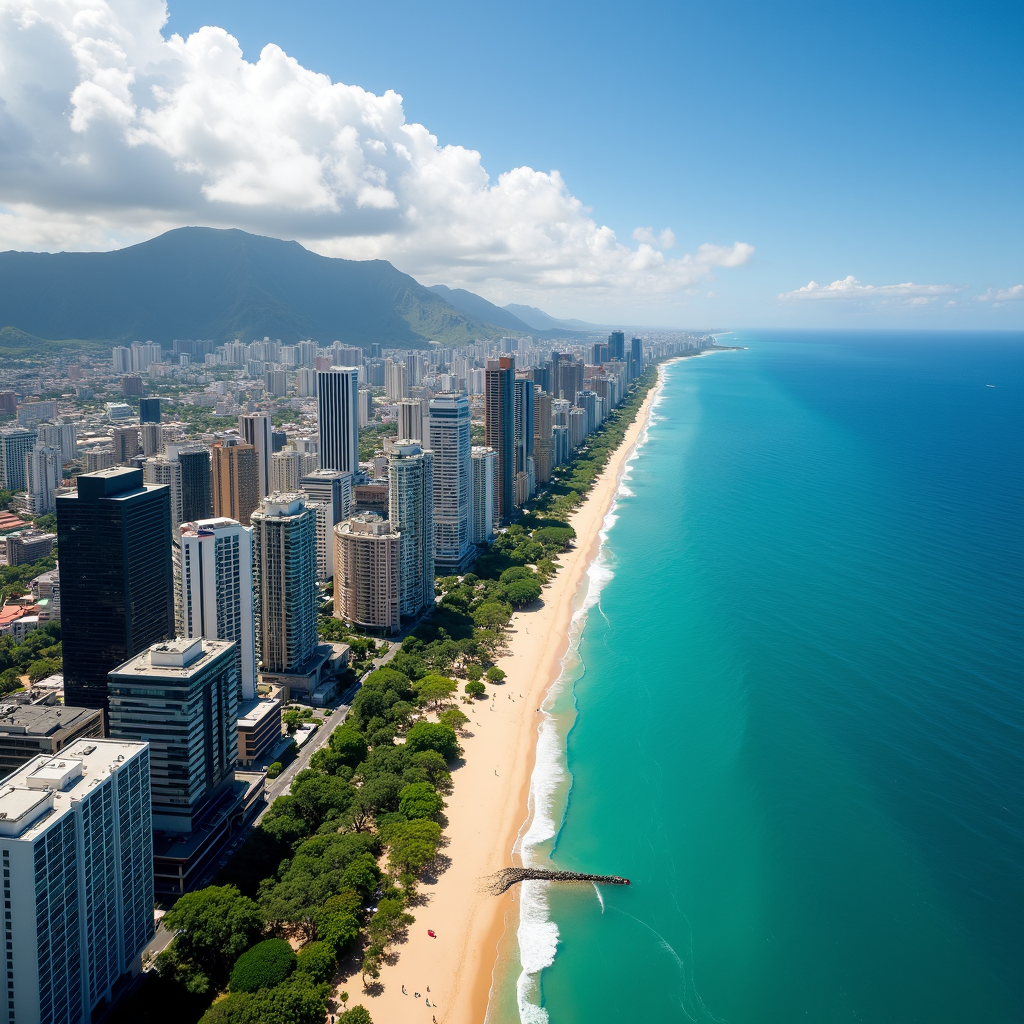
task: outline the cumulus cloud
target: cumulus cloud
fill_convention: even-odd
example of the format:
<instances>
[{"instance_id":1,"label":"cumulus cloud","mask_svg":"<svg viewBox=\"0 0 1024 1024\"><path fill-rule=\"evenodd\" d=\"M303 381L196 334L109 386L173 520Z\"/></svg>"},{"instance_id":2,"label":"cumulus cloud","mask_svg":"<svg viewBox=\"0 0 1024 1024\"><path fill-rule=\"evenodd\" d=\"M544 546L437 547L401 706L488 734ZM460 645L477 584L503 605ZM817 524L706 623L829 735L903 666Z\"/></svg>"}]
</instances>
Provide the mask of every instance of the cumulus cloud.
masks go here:
<instances>
[{"instance_id":1,"label":"cumulus cloud","mask_svg":"<svg viewBox=\"0 0 1024 1024\"><path fill-rule=\"evenodd\" d=\"M793 291L781 293L778 298L783 301L884 301L916 306L930 305L943 297L962 291L963 287L946 284L916 284L911 282L879 286L862 283L851 275L824 286L812 280L807 285Z\"/></svg>"},{"instance_id":2,"label":"cumulus cloud","mask_svg":"<svg viewBox=\"0 0 1024 1024\"><path fill-rule=\"evenodd\" d=\"M1024 284L1019 284L1008 288L999 290L995 290L991 287L984 293L975 297L975 301L984 302L990 302L997 306L1007 302L1020 301L1024 300Z\"/></svg>"},{"instance_id":3,"label":"cumulus cloud","mask_svg":"<svg viewBox=\"0 0 1024 1024\"><path fill-rule=\"evenodd\" d=\"M167 16L164 0L0 0L0 247L41 249L114 247L184 223L232 226L299 240L325 255L386 259L426 280L473 285L490 281L492 291L561 289L603 292L670 293L687 289L751 258L750 244L702 245L695 252L667 258L676 241L672 230L637 229L635 249L620 242L610 228L599 225L557 172L518 167L491 179L478 152L459 146L441 146L425 126L405 121L402 98L391 90L380 96L305 68L276 45L265 46L256 62L246 61L236 40L222 28L205 27L187 38L161 35Z\"/></svg>"}]
</instances>

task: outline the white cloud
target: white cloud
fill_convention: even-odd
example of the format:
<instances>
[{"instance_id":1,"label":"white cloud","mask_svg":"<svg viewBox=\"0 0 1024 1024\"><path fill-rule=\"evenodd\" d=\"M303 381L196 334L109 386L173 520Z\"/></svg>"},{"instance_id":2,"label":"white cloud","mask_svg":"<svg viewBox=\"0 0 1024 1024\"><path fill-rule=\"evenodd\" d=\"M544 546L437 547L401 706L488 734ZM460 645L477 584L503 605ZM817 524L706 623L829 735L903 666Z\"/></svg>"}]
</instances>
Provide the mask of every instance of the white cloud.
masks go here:
<instances>
[{"instance_id":1,"label":"white cloud","mask_svg":"<svg viewBox=\"0 0 1024 1024\"><path fill-rule=\"evenodd\" d=\"M930 305L942 297L962 291L963 287L946 284L915 284L911 282L891 285L871 285L862 283L851 275L827 285L821 285L814 281L793 291L781 293L778 298L783 301L862 301L866 300L893 302L913 306Z\"/></svg>"},{"instance_id":2,"label":"white cloud","mask_svg":"<svg viewBox=\"0 0 1024 1024\"><path fill-rule=\"evenodd\" d=\"M990 287L986 292L975 297L975 301L984 302L990 302L997 306L1007 302L1018 301L1024 300L1024 284L1019 284L1008 288L999 290L995 290Z\"/></svg>"},{"instance_id":3,"label":"white cloud","mask_svg":"<svg viewBox=\"0 0 1024 1024\"><path fill-rule=\"evenodd\" d=\"M162 0L0 0L0 248L110 248L183 224L230 226L296 239L327 255L386 259L427 281L487 286L491 295L558 290L609 294L679 292L712 278L716 269L744 264L754 252L749 244L706 245L673 259L663 253L676 244L672 230L637 229L637 249L624 245L572 195L558 172L519 167L490 179L477 152L458 146L441 146L423 125L406 123L401 97L390 90L381 97L309 70L274 45L266 45L255 64L245 61L237 41L222 28L206 27L188 37L162 38L167 9Z\"/></svg>"}]
</instances>

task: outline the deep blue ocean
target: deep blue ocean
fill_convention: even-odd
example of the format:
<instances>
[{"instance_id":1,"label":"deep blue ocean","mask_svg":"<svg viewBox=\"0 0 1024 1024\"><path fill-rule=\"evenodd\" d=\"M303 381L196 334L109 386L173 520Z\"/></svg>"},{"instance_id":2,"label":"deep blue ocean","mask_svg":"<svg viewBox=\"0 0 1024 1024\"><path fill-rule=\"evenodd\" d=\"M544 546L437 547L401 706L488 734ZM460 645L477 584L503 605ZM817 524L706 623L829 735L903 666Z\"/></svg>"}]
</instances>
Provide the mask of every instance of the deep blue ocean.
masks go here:
<instances>
[{"instance_id":1,"label":"deep blue ocean","mask_svg":"<svg viewBox=\"0 0 1024 1024\"><path fill-rule=\"evenodd\" d=\"M647 437L633 462L609 529L579 645L551 711L565 774L551 796L555 838L533 848L560 867L629 876L631 888L566 887L532 891L534 924L519 936L533 974L520 980L521 1016L561 1024L620 1022L995 1024L1024 1021L1024 334L755 332L720 338L744 349L677 361L668 366ZM558 770L541 756L537 773Z\"/></svg>"}]
</instances>

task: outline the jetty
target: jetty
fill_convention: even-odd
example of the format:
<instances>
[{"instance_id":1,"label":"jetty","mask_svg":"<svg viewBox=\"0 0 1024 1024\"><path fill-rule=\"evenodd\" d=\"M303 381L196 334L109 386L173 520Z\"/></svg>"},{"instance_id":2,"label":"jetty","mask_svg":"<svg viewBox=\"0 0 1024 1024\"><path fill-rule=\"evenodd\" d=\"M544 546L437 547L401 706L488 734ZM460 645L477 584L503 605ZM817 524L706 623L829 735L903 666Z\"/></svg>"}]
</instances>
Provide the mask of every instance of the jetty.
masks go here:
<instances>
[{"instance_id":1,"label":"jetty","mask_svg":"<svg viewBox=\"0 0 1024 1024\"><path fill-rule=\"evenodd\" d=\"M485 888L493 895L501 895L514 885L527 880L539 880L563 882L583 882L616 885L631 885L630 880L619 876L583 873L568 871L557 871L541 869L509 867L502 870L488 880Z\"/></svg>"}]
</instances>

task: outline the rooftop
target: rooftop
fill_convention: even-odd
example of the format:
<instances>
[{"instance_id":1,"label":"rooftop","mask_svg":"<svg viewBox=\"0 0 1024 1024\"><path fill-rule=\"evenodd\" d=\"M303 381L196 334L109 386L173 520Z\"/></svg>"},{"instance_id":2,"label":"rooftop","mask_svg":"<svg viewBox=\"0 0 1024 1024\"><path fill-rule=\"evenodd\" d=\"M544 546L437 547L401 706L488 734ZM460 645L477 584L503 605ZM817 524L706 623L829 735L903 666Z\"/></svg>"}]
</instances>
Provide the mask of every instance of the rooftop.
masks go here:
<instances>
[{"instance_id":1,"label":"rooftop","mask_svg":"<svg viewBox=\"0 0 1024 1024\"><path fill-rule=\"evenodd\" d=\"M48 736L60 730L80 726L89 718L98 716L102 713L97 710L56 705L16 704L0 704L0 737L11 735Z\"/></svg>"},{"instance_id":2,"label":"rooftop","mask_svg":"<svg viewBox=\"0 0 1024 1024\"><path fill-rule=\"evenodd\" d=\"M249 700L240 707L238 717L238 724L240 728L255 728L263 719L272 714L282 706L279 698Z\"/></svg>"},{"instance_id":3,"label":"rooftop","mask_svg":"<svg viewBox=\"0 0 1024 1024\"><path fill-rule=\"evenodd\" d=\"M234 641L213 640L205 638L179 638L158 643L112 670L109 675L118 679L141 678L188 679L208 667L211 662L234 648Z\"/></svg>"}]
</instances>

